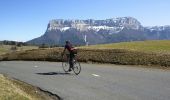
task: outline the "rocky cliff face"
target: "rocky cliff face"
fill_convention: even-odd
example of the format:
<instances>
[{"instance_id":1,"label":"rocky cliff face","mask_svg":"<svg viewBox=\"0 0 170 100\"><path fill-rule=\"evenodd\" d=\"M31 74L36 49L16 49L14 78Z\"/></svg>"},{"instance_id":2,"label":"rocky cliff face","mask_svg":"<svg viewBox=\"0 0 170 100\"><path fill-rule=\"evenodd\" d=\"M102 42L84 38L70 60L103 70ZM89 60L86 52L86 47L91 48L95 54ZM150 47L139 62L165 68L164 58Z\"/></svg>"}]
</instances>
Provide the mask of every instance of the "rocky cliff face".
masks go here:
<instances>
[{"instance_id":1,"label":"rocky cliff face","mask_svg":"<svg viewBox=\"0 0 170 100\"><path fill-rule=\"evenodd\" d=\"M28 43L33 44L43 44L41 43L50 44L56 44L60 45L64 44L64 41L69 40L75 44L80 45L86 44L85 43L84 37L87 37L87 42L90 44L110 43L114 42L131 41L141 40L154 39L170 39L170 26L163 26L157 27L159 26L151 27L143 27L140 22L136 19L131 17L120 17L118 18L114 18L103 20L95 20L91 19L85 20L65 20L61 19L51 20L48 25L45 34L38 38L28 41Z\"/></svg>"},{"instance_id":2,"label":"rocky cliff face","mask_svg":"<svg viewBox=\"0 0 170 100\"><path fill-rule=\"evenodd\" d=\"M104 30L108 30L114 33L116 33L120 31L124 28L133 29L137 29L137 30L141 28L142 27L140 23L141 22L138 22L135 18L129 17L123 17L121 18L115 18L103 20L95 20L91 19L87 20L61 20L63 19L51 20L49 23L47 29L47 31L56 30L64 31L68 30L72 28L76 29L82 32L83 31L87 31L91 30L98 31L102 29Z\"/></svg>"}]
</instances>

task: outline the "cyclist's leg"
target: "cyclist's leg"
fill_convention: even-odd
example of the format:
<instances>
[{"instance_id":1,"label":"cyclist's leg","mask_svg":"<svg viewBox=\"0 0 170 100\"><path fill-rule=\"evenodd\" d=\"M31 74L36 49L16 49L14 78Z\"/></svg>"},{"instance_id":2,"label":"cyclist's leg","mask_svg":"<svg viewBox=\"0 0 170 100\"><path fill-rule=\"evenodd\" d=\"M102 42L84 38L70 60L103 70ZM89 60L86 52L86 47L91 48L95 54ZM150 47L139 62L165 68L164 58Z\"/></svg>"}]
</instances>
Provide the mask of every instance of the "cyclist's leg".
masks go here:
<instances>
[{"instance_id":1,"label":"cyclist's leg","mask_svg":"<svg viewBox=\"0 0 170 100\"><path fill-rule=\"evenodd\" d=\"M70 57L69 61L70 67L71 69L73 67L73 63L74 53L70 52Z\"/></svg>"}]
</instances>

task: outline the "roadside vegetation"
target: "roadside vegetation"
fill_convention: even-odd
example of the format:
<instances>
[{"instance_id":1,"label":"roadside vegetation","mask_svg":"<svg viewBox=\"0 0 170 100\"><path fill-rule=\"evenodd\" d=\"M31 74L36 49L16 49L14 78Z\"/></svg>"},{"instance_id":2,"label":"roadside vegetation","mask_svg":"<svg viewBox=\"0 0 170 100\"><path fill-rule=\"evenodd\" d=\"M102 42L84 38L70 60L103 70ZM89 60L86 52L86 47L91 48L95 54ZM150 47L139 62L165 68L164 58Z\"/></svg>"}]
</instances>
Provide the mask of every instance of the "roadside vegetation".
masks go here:
<instances>
[{"instance_id":1,"label":"roadside vegetation","mask_svg":"<svg viewBox=\"0 0 170 100\"><path fill-rule=\"evenodd\" d=\"M0 100L13 100L11 99L16 100L30 100L28 99L32 97L30 97L25 93L14 85L2 75L0 75Z\"/></svg>"},{"instance_id":2,"label":"roadside vegetation","mask_svg":"<svg viewBox=\"0 0 170 100\"><path fill-rule=\"evenodd\" d=\"M56 100L56 97L55 99L46 94L42 92L38 89L27 84L19 81L7 78L0 74L0 100Z\"/></svg>"},{"instance_id":3,"label":"roadside vegetation","mask_svg":"<svg viewBox=\"0 0 170 100\"><path fill-rule=\"evenodd\" d=\"M22 82L12 79L7 78L0 74L0 100L56 100L56 97L51 97L47 94L43 92L37 88L27 84L23 82ZM33 46L23 46L7 45L0 45L0 55L3 55L9 53L14 54L12 53L19 52L23 52L27 50L39 49L37 48L39 47ZM1 56L0 58L1 60Z\"/></svg>"},{"instance_id":4,"label":"roadside vegetation","mask_svg":"<svg viewBox=\"0 0 170 100\"><path fill-rule=\"evenodd\" d=\"M170 66L170 41L145 41L143 42L133 42L108 44L102 45L86 46L82 47L78 47L78 60L82 62L86 62L105 63L117 64L126 65L132 65L161 66ZM53 48L43 48L30 50L24 51L20 51L6 54L1 56L0 60L7 60L5 61L14 60L19 60L38 61L62 61L61 54L63 50L64 49L60 47L57 47Z\"/></svg>"}]
</instances>

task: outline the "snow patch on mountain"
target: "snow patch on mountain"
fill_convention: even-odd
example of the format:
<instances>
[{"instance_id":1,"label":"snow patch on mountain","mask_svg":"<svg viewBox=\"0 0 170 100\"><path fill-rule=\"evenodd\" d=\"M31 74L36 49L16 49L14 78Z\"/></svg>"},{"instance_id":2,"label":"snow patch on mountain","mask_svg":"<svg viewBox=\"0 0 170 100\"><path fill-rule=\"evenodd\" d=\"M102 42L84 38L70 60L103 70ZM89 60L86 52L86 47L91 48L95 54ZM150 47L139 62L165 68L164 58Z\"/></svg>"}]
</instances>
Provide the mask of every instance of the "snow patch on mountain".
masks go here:
<instances>
[{"instance_id":1,"label":"snow patch on mountain","mask_svg":"<svg viewBox=\"0 0 170 100\"><path fill-rule=\"evenodd\" d=\"M70 27L64 27L59 30L62 31L62 32L70 29Z\"/></svg>"},{"instance_id":2,"label":"snow patch on mountain","mask_svg":"<svg viewBox=\"0 0 170 100\"><path fill-rule=\"evenodd\" d=\"M170 29L170 25L166 25L164 26L154 26L144 27L147 29L151 31L151 32L154 31L163 31L169 29Z\"/></svg>"}]
</instances>

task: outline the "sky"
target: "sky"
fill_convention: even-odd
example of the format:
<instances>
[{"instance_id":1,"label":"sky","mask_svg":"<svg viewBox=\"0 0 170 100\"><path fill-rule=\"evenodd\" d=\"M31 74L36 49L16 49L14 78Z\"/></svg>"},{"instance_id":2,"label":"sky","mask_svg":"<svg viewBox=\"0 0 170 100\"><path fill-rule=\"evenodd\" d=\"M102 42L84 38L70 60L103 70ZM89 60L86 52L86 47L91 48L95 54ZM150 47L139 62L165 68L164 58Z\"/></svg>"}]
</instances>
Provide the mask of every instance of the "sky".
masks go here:
<instances>
[{"instance_id":1,"label":"sky","mask_svg":"<svg viewBox=\"0 0 170 100\"><path fill-rule=\"evenodd\" d=\"M0 40L7 40L22 41L24 42L40 36L44 34L46 30L48 22L53 19L107 19L115 17L133 17L140 21L143 26L154 26L159 25L157 26L166 25L170 25L170 0L1 0L0 3Z\"/></svg>"}]
</instances>

